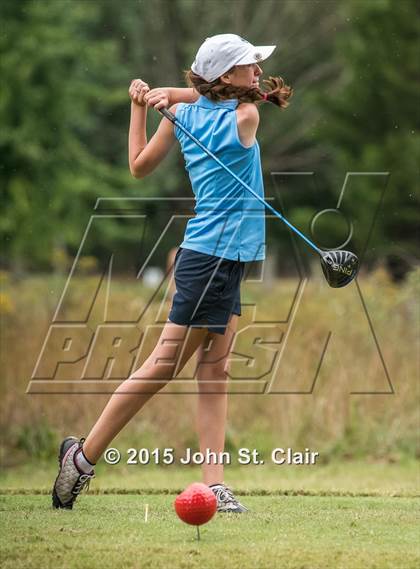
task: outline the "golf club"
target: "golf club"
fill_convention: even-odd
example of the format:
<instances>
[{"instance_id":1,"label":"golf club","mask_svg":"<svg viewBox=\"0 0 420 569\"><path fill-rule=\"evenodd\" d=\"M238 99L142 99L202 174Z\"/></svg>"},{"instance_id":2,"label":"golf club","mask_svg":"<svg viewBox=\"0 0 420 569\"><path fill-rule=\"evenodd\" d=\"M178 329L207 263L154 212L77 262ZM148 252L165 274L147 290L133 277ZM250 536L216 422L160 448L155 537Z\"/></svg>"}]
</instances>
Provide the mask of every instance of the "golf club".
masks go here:
<instances>
[{"instance_id":1,"label":"golf club","mask_svg":"<svg viewBox=\"0 0 420 569\"><path fill-rule=\"evenodd\" d=\"M268 203L262 198L246 183L242 180L183 126L177 119L167 108L162 108L158 111L169 120L183 132L193 141L209 156L213 159L239 183L267 208L286 224L289 228L302 238L320 257L321 264L324 275L329 285L334 288L340 288L345 286L351 282L356 276L359 268L359 261L357 257L354 253L343 250L338 250L324 251L317 247L314 243Z\"/></svg>"}]
</instances>

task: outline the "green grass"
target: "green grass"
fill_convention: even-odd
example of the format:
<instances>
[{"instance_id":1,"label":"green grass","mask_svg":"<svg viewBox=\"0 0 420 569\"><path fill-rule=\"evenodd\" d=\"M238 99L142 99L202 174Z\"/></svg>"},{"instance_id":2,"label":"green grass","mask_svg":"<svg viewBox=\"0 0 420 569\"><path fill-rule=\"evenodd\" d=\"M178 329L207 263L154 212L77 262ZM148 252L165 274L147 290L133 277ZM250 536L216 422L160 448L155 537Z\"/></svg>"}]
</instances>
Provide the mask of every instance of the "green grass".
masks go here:
<instances>
[{"instance_id":1,"label":"green grass","mask_svg":"<svg viewBox=\"0 0 420 569\"><path fill-rule=\"evenodd\" d=\"M416 498L287 496L247 496L244 500L251 510L248 514L237 517L219 515L202 529L200 542L196 541L195 529L180 522L172 509L174 495L111 495L91 496L80 497L73 511L52 511L48 496L0 496L0 505L3 528L1 540L1 564L3 569L53 568L116 568L218 568L349 569L364 568L414 569L420 565L417 527L420 501ZM145 503L149 504L149 521L144 523Z\"/></svg>"},{"instance_id":2,"label":"green grass","mask_svg":"<svg viewBox=\"0 0 420 569\"><path fill-rule=\"evenodd\" d=\"M260 466L233 466L225 468L225 481L236 490L246 493L260 494L264 493L281 494L352 495L420 497L420 471L418 462L412 459L393 463L366 460L352 461L340 461L312 466L275 466L267 464ZM194 467L122 465L110 466L101 461L96 468L96 477L91 486L91 492L106 492L111 489L120 493L129 492L175 492L194 481L200 480L201 476L199 467ZM56 461L50 462L31 461L19 467L4 469L0 474L0 493L48 493L57 471Z\"/></svg>"},{"instance_id":3,"label":"green grass","mask_svg":"<svg viewBox=\"0 0 420 569\"><path fill-rule=\"evenodd\" d=\"M175 492L201 477L199 468L108 466L102 462L97 469L97 478L92 482L89 494L81 496L73 511L52 511L49 493L56 471L56 462L39 462L4 470L0 477L0 517L3 527L0 540L0 564L3 569L46 569L58 566L71 569L101 569L120 567L127 569L179 569L183 568L246 569L250 568L285 569L414 569L420 566L418 525L420 508L418 463L413 460L396 463L360 461L338 462L308 467L243 466L226 469L226 479L239 493L251 512L238 518L219 515L202 529L200 543L196 541L195 529L180 522L172 508ZM146 503L150 506L148 523L143 520Z\"/></svg>"}]
</instances>

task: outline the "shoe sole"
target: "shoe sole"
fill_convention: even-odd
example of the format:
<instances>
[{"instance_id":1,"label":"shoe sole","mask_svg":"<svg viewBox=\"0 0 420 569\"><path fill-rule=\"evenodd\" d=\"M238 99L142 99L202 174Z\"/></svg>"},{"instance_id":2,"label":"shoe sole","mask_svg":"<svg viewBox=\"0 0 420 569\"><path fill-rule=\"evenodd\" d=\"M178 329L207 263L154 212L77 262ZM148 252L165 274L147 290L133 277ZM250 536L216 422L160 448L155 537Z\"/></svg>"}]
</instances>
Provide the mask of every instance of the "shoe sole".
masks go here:
<instances>
[{"instance_id":1,"label":"shoe sole","mask_svg":"<svg viewBox=\"0 0 420 569\"><path fill-rule=\"evenodd\" d=\"M247 513L250 510L246 509L242 510L236 509L238 510L217 510L217 513L220 514L233 514L235 515Z\"/></svg>"},{"instance_id":2,"label":"shoe sole","mask_svg":"<svg viewBox=\"0 0 420 569\"><path fill-rule=\"evenodd\" d=\"M53 508L58 509L72 509L72 504L68 506L64 506L61 502L55 490L56 482L60 473L61 468L63 459L70 447L79 440L75 437L71 436L65 438L62 442L60 446L58 459L59 465L59 473L56 479L53 487L52 496L52 504Z\"/></svg>"}]
</instances>

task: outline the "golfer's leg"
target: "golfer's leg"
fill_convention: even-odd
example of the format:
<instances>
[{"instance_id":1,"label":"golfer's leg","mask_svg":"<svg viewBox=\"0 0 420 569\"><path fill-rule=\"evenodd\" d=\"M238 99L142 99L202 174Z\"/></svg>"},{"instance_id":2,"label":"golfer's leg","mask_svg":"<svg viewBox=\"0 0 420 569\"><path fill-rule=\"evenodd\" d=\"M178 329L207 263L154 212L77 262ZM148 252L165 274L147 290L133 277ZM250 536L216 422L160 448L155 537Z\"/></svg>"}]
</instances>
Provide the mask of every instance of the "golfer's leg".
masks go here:
<instances>
[{"instance_id":1,"label":"golfer's leg","mask_svg":"<svg viewBox=\"0 0 420 569\"><path fill-rule=\"evenodd\" d=\"M183 368L207 334L207 330L189 328L168 322L165 326L154 350L139 369L120 385L110 399L98 420L87 437L83 445L83 451L87 459L92 463L96 463L112 440L149 399L162 388Z\"/></svg>"},{"instance_id":2,"label":"golfer's leg","mask_svg":"<svg viewBox=\"0 0 420 569\"><path fill-rule=\"evenodd\" d=\"M201 345L198 355L198 364L197 373L198 387L197 430L199 438L200 450L204 454L207 448L216 453L220 453L224 450L227 408L227 361L237 327L238 316L233 315L224 335L210 334L205 341L207 345L209 337L212 342L208 352ZM203 482L208 485L223 482L223 464L207 464L202 465L203 477Z\"/></svg>"}]
</instances>

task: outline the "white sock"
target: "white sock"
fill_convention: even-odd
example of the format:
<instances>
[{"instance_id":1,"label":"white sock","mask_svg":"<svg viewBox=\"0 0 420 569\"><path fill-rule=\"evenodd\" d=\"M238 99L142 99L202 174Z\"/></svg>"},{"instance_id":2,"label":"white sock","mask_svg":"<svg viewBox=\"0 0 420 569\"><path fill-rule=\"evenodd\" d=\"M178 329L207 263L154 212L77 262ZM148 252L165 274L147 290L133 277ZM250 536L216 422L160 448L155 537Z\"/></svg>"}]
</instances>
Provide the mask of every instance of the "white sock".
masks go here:
<instances>
[{"instance_id":1,"label":"white sock","mask_svg":"<svg viewBox=\"0 0 420 569\"><path fill-rule=\"evenodd\" d=\"M92 472L95 465L89 462L86 458L83 452L83 450L79 450L81 451L76 452L74 458L76 466L85 474L89 474Z\"/></svg>"}]
</instances>

